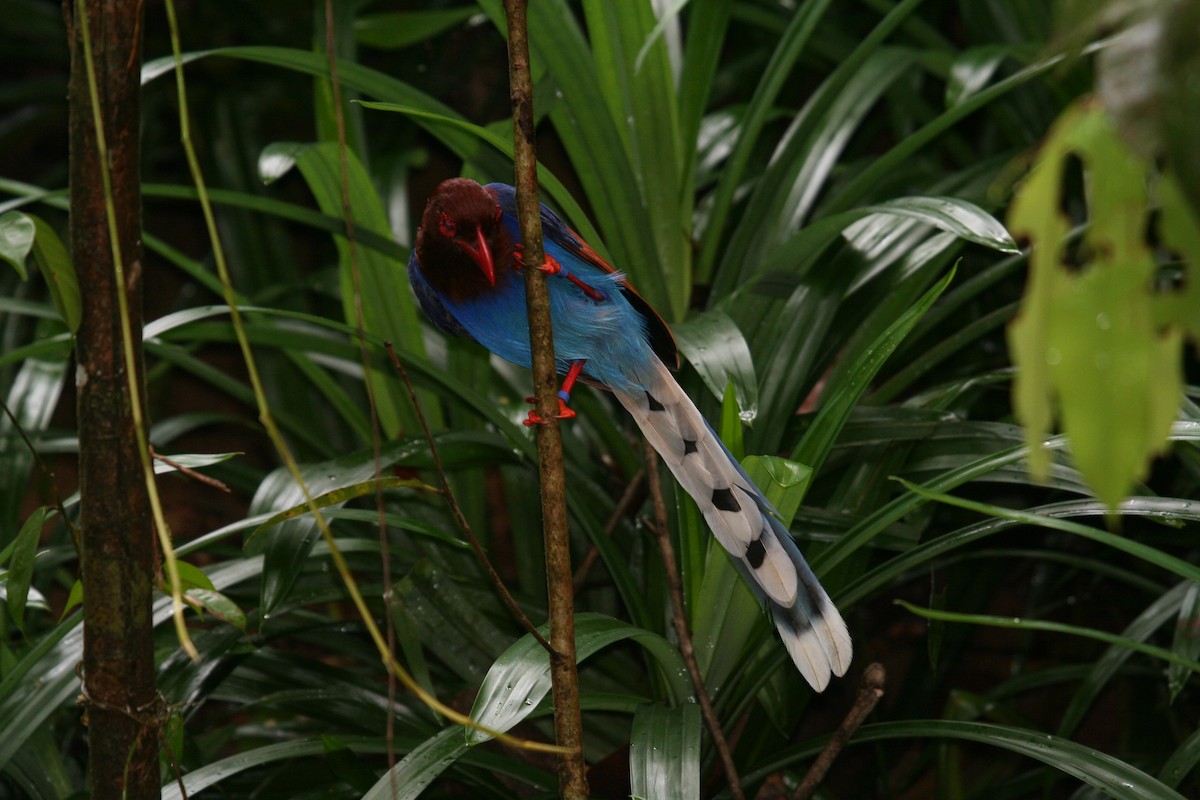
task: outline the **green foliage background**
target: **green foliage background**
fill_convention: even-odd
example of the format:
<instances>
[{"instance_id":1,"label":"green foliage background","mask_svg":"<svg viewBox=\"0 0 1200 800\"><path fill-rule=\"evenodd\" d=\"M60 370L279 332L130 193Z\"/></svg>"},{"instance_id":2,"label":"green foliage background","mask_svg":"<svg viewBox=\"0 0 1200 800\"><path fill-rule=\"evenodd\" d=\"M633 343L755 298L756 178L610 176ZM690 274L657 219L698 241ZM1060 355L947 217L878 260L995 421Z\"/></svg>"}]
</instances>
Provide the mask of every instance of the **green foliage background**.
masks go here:
<instances>
[{"instance_id":1,"label":"green foliage background","mask_svg":"<svg viewBox=\"0 0 1200 800\"><path fill-rule=\"evenodd\" d=\"M1048 439L1042 479L1028 476L1029 451L1010 399L1014 377L1004 331L1020 305L1027 263L999 221L1054 121L1095 86L1093 43L1133 22L1063 6L1069 25L1056 29L1046 2L692 0L688 3L533 0L530 21L544 196L674 324L687 364L679 377L736 454L788 457L749 461L849 622L857 647L850 678L813 697L686 497L674 492L671 521L700 662L750 795L769 781L795 782L846 711L860 667L877 660L889 670L887 697L826 782L827 797L1178 797L1200 793L1196 687L1200 416L1193 349L1142 379L1167 398L1169 444L1152 468L1096 498L1061 436ZM430 188L452 174L507 181L511 149L501 2L334 4L348 149L338 149L322 4L209 2L180 8L192 131L218 212L221 241L276 418L380 621L390 619L398 653L417 681L443 701L530 738L549 732L541 658L500 604L440 498L413 407L380 347L390 339L413 378L459 502L512 591L534 620L543 619L545 596L532 440L521 425L528 377L470 344L435 335L416 312L403 271L417 215ZM389 742L387 677L309 516L284 515L302 496L261 431L181 149L166 20L148 6L143 99L147 349L154 448L227 483L231 496L171 473L160 480L191 594L205 610L190 617L200 662L180 653L165 598L157 604L159 687L172 709L163 764L164 795L204 793L238 797L551 797L557 780L546 760L481 742L401 692ZM82 633L71 593L79 566L64 517L77 513L71 375L72 287L53 233L65 234L65 33L55 4L1 0L0 214L1 256L20 268L0 272L0 474L0 797L69 798L84 786L85 733L73 704ZM631 426L608 397L582 390L566 442L576 563L594 559L577 591L588 754L596 796L727 797L672 639L663 570L640 504L612 516L642 464ZM1195 319L1170 287L1185 284L1187 248L1134 237L1169 306L1150 336ZM1063 180L1035 223L1059 213L1078 266L1095 267L1071 242L1088 237L1085 183ZM1116 396L1089 397L1112 441L1126 424ZM339 161L346 156L356 247L345 240ZM383 478L377 482L366 370L377 399ZM354 326L360 301L372 363L363 368ZM383 491L386 549L372 497Z\"/></svg>"}]
</instances>

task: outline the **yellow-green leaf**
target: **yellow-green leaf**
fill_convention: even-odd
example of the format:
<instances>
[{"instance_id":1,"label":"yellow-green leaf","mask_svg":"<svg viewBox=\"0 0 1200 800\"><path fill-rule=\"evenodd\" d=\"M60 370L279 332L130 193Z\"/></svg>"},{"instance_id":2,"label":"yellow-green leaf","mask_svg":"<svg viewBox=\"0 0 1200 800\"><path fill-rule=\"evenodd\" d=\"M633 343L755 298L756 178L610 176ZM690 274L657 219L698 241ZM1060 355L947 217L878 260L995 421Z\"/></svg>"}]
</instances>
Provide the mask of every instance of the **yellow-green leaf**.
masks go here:
<instances>
[{"instance_id":1,"label":"yellow-green leaf","mask_svg":"<svg viewBox=\"0 0 1200 800\"><path fill-rule=\"evenodd\" d=\"M1030 446L1030 467L1035 476L1045 476L1049 458L1041 446L1057 417L1069 440L1075 463L1099 499L1113 508L1147 472L1151 458L1165 447L1169 428L1176 415L1182 390L1181 368L1182 332L1177 326L1162 330L1155 320L1155 298L1150 290L1156 264L1144 237L1149 209L1146 192L1147 166L1125 149L1111 129L1101 109L1083 102L1066 111L1052 129L1033 171L1017 193L1009 217L1009 229L1031 245L1030 276L1020 314L1008 330L1009 344L1019 373L1014 387L1014 407ZM1061 210L1064 170L1076 158L1084 173L1088 223L1074 264L1069 264L1066 243L1070 222Z\"/></svg>"}]
</instances>

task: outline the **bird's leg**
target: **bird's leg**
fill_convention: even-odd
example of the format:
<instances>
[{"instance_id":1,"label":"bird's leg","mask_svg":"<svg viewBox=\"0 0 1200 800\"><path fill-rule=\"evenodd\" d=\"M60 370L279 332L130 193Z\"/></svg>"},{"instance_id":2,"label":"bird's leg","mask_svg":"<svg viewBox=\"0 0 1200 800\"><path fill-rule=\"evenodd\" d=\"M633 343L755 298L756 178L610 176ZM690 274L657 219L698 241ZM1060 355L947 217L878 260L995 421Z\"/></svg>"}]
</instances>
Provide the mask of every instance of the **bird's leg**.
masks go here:
<instances>
[{"instance_id":1,"label":"bird's leg","mask_svg":"<svg viewBox=\"0 0 1200 800\"><path fill-rule=\"evenodd\" d=\"M570 393L587 360L581 359L572 362L558 392L558 413L553 416L558 419L568 419L576 416L576 412L569 407ZM547 422L535 410L531 410L524 423L527 427ZM536 397L527 397L526 402L536 403Z\"/></svg>"},{"instance_id":2,"label":"bird's leg","mask_svg":"<svg viewBox=\"0 0 1200 800\"><path fill-rule=\"evenodd\" d=\"M605 294L586 283L576 276L565 269L558 260L548 253L544 254L545 262L537 268L548 275L563 277L575 284L594 302L601 302L607 299ZM521 243L515 243L514 248L514 262L518 270L524 269L523 248Z\"/></svg>"}]
</instances>

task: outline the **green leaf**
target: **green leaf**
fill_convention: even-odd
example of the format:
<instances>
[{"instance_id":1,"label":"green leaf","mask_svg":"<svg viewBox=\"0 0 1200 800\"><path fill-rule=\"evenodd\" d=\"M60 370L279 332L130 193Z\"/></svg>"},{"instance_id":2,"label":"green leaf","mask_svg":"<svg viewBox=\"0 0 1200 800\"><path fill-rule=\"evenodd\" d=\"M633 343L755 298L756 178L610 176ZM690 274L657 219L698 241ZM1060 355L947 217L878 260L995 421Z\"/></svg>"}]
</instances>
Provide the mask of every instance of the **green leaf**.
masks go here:
<instances>
[{"instance_id":1,"label":"green leaf","mask_svg":"<svg viewBox=\"0 0 1200 800\"><path fill-rule=\"evenodd\" d=\"M593 42L584 35L574 6L562 0L549 0L531 5L528 23L533 62L542 65L554 79L557 101L549 116L570 158L611 256L607 260L625 273L651 305L659 309L669 322L682 318L684 296L680 288L688 278L678 270L685 261L672 264L660 262L661 253L684 244L685 218L677 216L683 207L677 194L657 210L649 209L644 190L660 194L678 191L678 183L646 189L634 163L656 145L643 141L654 134L653 128L631 132L630 120L644 113L656 114L655 120L671 119L672 109L646 109L647 97L662 89L661 45L653 45L647 61L651 77L645 80L629 73L636 54L655 24L649 4L631 4L628 15L615 13L611 4L587 4L584 8ZM480 5L502 34L507 32L500 0L480 0ZM677 169L678 157L674 154L649 168L657 175ZM664 220L674 220L675 226L660 243L654 232ZM577 228L595 249L600 247L582 228ZM661 142L658 147L672 149L675 143Z\"/></svg>"},{"instance_id":2,"label":"green leaf","mask_svg":"<svg viewBox=\"0 0 1200 800\"><path fill-rule=\"evenodd\" d=\"M15 539L9 569L5 578L6 601L10 615L20 630L24 632L24 614L32 580L35 559L43 528L47 520L56 513L52 510L44 506L34 510L24 522Z\"/></svg>"},{"instance_id":3,"label":"green leaf","mask_svg":"<svg viewBox=\"0 0 1200 800\"><path fill-rule=\"evenodd\" d=\"M73 763L68 767L68 758L61 746L61 735L57 726L45 725L31 732L4 768L6 782L15 785L18 795L29 800L58 800L72 796L76 789L77 774Z\"/></svg>"},{"instance_id":4,"label":"green leaf","mask_svg":"<svg viewBox=\"0 0 1200 800\"><path fill-rule=\"evenodd\" d=\"M199 588L190 588L185 593L186 597L220 620L237 628L245 630L247 622L246 614L239 605L226 595L216 591Z\"/></svg>"},{"instance_id":5,"label":"green leaf","mask_svg":"<svg viewBox=\"0 0 1200 800\"><path fill-rule=\"evenodd\" d=\"M1157 266L1144 236L1148 213L1145 166L1122 146L1099 108L1078 103L1061 116L1048 137L1037 164L1015 198L1009 217L1012 230L1032 242L1029 282L1018 319L1009 327L1009 342L1018 371L1013 391L1014 410L1027 429L1031 474L1044 478L1049 462L1042 445L1056 415L1060 417L1076 464L1098 498L1112 508L1147 474L1152 457L1163 450L1182 395L1182 331L1178 328L1156 329L1150 287ZM1060 209L1064 169L1075 158L1085 172L1089 221L1080 255L1083 265L1068 264L1065 246L1069 223Z\"/></svg>"},{"instance_id":6,"label":"green leaf","mask_svg":"<svg viewBox=\"0 0 1200 800\"><path fill-rule=\"evenodd\" d=\"M657 275L638 270L635 278L653 292L662 284L668 296L654 296L651 301L665 308L669 320L682 320L691 296L691 271L692 249L688 234L692 201L684 191L684 165L676 76L679 65L660 30L680 34L677 10L662 4L643 2L616 4L604 0L585 0L583 7L596 70L597 83L607 101L606 107L623 139L638 182L623 189L628 196L636 189L638 205L650 234L653 250L640 254L643 260L652 257ZM575 109L574 98L567 96L563 103ZM630 269L632 262L624 262L621 268ZM549 59L541 45L539 52ZM633 124L620 124L628 118Z\"/></svg>"},{"instance_id":7,"label":"green leaf","mask_svg":"<svg viewBox=\"0 0 1200 800\"><path fill-rule=\"evenodd\" d=\"M816 573L821 576L845 561L895 523L927 501L930 492L944 492L972 480L993 474L1018 462L1026 457L1027 448L1019 446L999 450L948 469L942 468L923 488L908 491L866 515L825 550L810 561ZM1049 518L1039 515L1013 512L986 505L983 513L1054 527L1053 521L1043 522ZM1172 430L1172 440L1200 442L1200 423L1177 423ZM1071 529L1080 535L1105 541L1112 546L1120 548L1125 540L1114 536L1114 541L1104 540L1095 529L1079 526L1079 530ZM1053 437L1045 442L1047 449L1060 449L1066 446L1063 437ZM1189 572L1180 559L1165 559L1175 568L1182 568L1189 577L1200 577L1200 572ZM1162 560L1165 555L1151 547L1146 555ZM969 501L952 498L946 501L961 506ZM1159 513L1169 519L1173 514L1164 507ZM1186 511L1186 507L1173 502L1171 506Z\"/></svg>"},{"instance_id":8,"label":"green leaf","mask_svg":"<svg viewBox=\"0 0 1200 800\"><path fill-rule=\"evenodd\" d=\"M1013 47L1006 45L985 45L965 50L955 56L946 82L945 95L945 104L947 108L958 105L987 86L1006 57L1012 55Z\"/></svg>"},{"instance_id":9,"label":"green leaf","mask_svg":"<svg viewBox=\"0 0 1200 800\"><path fill-rule=\"evenodd\" d=\"M968 241L1005 253L1015 254L1020 252L1012 236L998 220L975 204L958 198L926 195L901 198L863 207L859 211L912 219L927 224Z\"/></svg>"},{"instance_id":10,"label":"green leaf","mask_svg":"<svg viewBox=\"0 0 1200 800\"><path fill-rule=\"evenodd\" d=\"M4 402L5 411L0 411L0 547L11 540L23 520L18 516L24 499L28 496L31 478L37 468L32 451L22 443L22 436L37 444L49 427L64 387L70 349L60 352L26 353L17 358L20 367L11 376ZM41 342L46 343L52 337L45 337Z\"/></svg>"},{"instance_id":11,"label":"green leaf","mask_svg":"<svg viewBox=\"0 0 1200 800\"><path fill-rule=\"evenodd\" d=\"M745 339L737 325L726 313L720 310L710 310L690 317L684 322L672 327L680 351L693 366L711 391L718 397L722 397L731 383L736 396L740 419L745 424L751 424L757 414L758 384L750 351Z\"/></svg>"},{"instance_id":12,"label":"green leaf","mask_svg":"<svg viewBox=\"0 0 1200 800\"><path fill-rule=\"evenodd\" d=\"M698 664L709 694L717 695L735 675L738 666L744 658L750 644L755 638L767 636L766 618L759 603L723 548L710 533L697 512L696 526L705 543L702 579L694 598L689 598L690 620Z\"/></svg>"},{"instance_id":13,"label":"green leaf","mask_svg":"<svg viewBox=\"0 0 1200 800\"><path fill-rule=\"evenodd\" d=\"M801 5L791 17L756 85L741 126L740 132L726 167L721 173L697 268L699 280L710 281L718 250L725 240L727 220L732 211L736 194L743 188L746 170L756 149L762 145L760 138L764 128L774 115L776 100L785 83L795 75L795 65L807 46L819 22L830 5L830 0L810 0Z\"/></svg>"},{"instance_id":14,"label":"green leaf","mask_svg":"<svg viewBox=\"0 0 1200 800\"><path fill-rule=\"evenodd\" d=\"M77 333L82 319L82 304L78 279L69 253L55 230L40 218L30 215L36 226L36 234L33 245L33 253L45 280L56 308L72 334Z\"/></svg>"},{"instance_id":15,"label":"green leaf","mask_svg":"<svg viewBox=\"0 0 1200 800\"><path fill-rule=\"evenodd\" d=\"M262 552L265 560L261 593L264 612L269 614L285 599L298 577L319 533L314 519L310 516L301 516L283 521L246 543L250 553ZM315 498L361 484L374 478L377 466L374 450L369 448L328 461L300 466L300 472L311 497ZM268 475L260 484L250 504L250 516L271 512L285 512L307 503L304 494L285 467L279 467ZM398 440L385 444L377 468L383 470L425 448L424 441Z\"/></svg>"},{"instance_id":16,"label":"green leaf","mask_svg":"<svg viewBox=\"0 0 1200 800\"><path fill-rule=\"evenodd\" d=\"M162 735L163 746L160 751L160 766L164 773L168 770L173 771L178 765L178 754L184 753L185 731L183 710L176 707L169 709Z\"/></svg>"},{"instance_id":17,"label":"green leaf","mask_svg":"<svg viewBox=\"0 0 1200 800\"><path fill-rule=\"evenodd\" d=\"M25 213L11 211L0 215L0 259L6 261L16 270L22 281L29 280L25 265L26 259L32 248L35 237L36 227L32 219Z\"/></svg>"},{"instance_id":18,"label":"green leaf","mask_svg":"<svg viewBox=\"0 0 1200 800\"><path fill-rule=\"evenodd\" d=\"M680 140L683 147L683 162L691 172L688 177L689 185L685 190L689 194L694 191L700 169L696 162L703 160L698 155L703 137L702 132L705 114L709 107L715 78L720 64L731 12L731 4L723 0L690 0L683 60L678 83L679 94ZM661 28L665 30L666 14L655 30L655 34Z\"/></svg>"},{"instance_id":19,"label":"green leaf","mask_svg":"<svg viewBox=\"0 0 1200 800\"><path fill-rule=\"evenodd\" d=\"M203 790L247 770L278 762L324 755L326 751L324 738L316 737L266 745L210 762L185 774L182 781L187 797L193 797ZM379 737L346 736L341 738L341 742L352 751L375 754L386 753L387 743ZM162 800L184 800L178 781L171 780L162 786Z\"/></svg>"},{"instance_id":20,"label":"green leaf","mask_svg":"<svg viewBox=\"0 0 1200 800\"><path fill-rule=\"evenodd\" d=\"M0 681L0 727L6 734L0 737L0 770L4 770L9 762L24 743L46 725L46 720L71 696L78 693L79 682L74 669L82 657L82 628L79 615L58 624L39 638L36 643Z\"/></svg>"},{"instance_id":21,"label":"green leaf","mask_svg":"<svg viewBox=\"0 0 1200 800\"><path fill-rule=\"evenodd\" d=\"M295 166L298 159L308 150L314 146L312 143L276 142L265 146L259 156L257 164L258 177L264 184L269 185L286 175Z\"/></svg>"},{"instance_id":22,"label":"green leaf","mask_svg":"<svg viewBox=\"0 0 1200 800\"><path fill-rule=\"evenodd\" d=\"M842 86L840 80L845 64L828 79L791 121L762 176L755 182L754 190L725 251L714 290L723 295L749 279L762 267L765 254L797 232L811 213L842 152L848 145L882 94L895 82L907 76L916 59L912 50L898 48L881 48L865 59ZM837 96L829 96L837 86Z\"/></svg>"},{"instance_id":23,"label":"green leaf","mask_svg":"<svg viewBox=\"0 0 1200 800\"><path fill-rule=\"evenodd\" d=\"M208 590L215 590L210 578L199 567L184 561L180 560L176 561L182 587L185 591L196 588Z\"/></svg>"},{"instance_id":24,"label":"green leaf","mask_svg":"<svg viewBox=\"0 0 1200 800\"><path fill-rule=\"evenodd\" d=\"M893 233L899 219L930 225L938 229L1002 252L1016 253L1016 246L1012 237L994 217L968 201L946 197L917 195L894 199L822 217L768 251L756 268L759 275L768 276L773 272L794 272L798 263L802 265L817 256L821 256L826 247L846 234L856 234L865 244Z\"/></svg>"},{"instance_id":25,"label":"green leaf","mask_svg":"<svg viewBox=\"0 0 1200 800\"><path fill-rule=\"evenodd\" d=\"M22 280L29 280L26 268L27 257L32 253L42 273L56 308L72 334L78 330L82 314L80 293L76 275L68 253L56 231L43 220L34 215L16 211L11 211L0 215L0 259L8 262L16 269Z\"/></svg>"},{"instance_id":26,"label":"green leaf","mask_svg":"<svg viewBox=\"0 0 1200 800\"><path fill-rule=\"evenodd\" d=\"M433 492L437 490L423 482L413 479L405 479L394 476L384 476L377 480L373 478L313 496L313 505L318 509L327 509L339 507L350 500L395 488L413 488ZM309 502L305 501L277 513L256 527L246 541L246 546L250 547L255 538L285 521L300 518L313 513ZM369 518L378 519L377 514L371 514Z\"/></svg>"},{"instance_id":27,"label":"green leaf","mask_svg":"<svg viewBox=\"0 0 1200 800\"><path fill-rule=\"evenodd\" d=\"M1160 780L1165 784L1173 788L1178 786L1195 768L1200 761L1200 730L1197 730L1185 739L1163 765L1159 773Z\"/></svg>"},{"instance_id":28,"label":"green leaf","mask_svg":"<svg viewBox=\"0 0 1200 800\"><path fill-rule=\"evenodd\" d=\"M177 471L179 467L194 470L224 462L245 454L241 452L230 452L226 453L174 454L155 454L163 456L171 462L160 458L154 458L154 474L164 474Z\"/></svg>"},{"instance_id":29,"label":"green leaf","mask_svg":"<svg viewBox=\"0 0 1200 800\"><path fill-rule=\"evenodd\" d=\"M886 329L866 350L824 402L808 432L791 454L791 459L808 465L818 472L851 412L881 367L933 303L946 290L955 275L953 268L913 306L907 310Z\"/></svg>"},{"instance_id":30,"label":"green leaf","mask_svg":"<svg viewBox=\"0 0 1200 800\"><path fill-rule=\"evenodd\" d=\"M466 21L477 12L471 5L461 7L424 11L388 12L360 15L354 21L354 32L359 43L372 48L394 50L429 41L440 34Z\"/></svg>"},{"instance_id":31,"label":"green leaf","mask_svg":"<svg viewBox=\"0 0 1200 800\"><path fill-rule=\"evenodd\" d=\"M726 385L722 401L721 414L719 430L719 437L735 460L741 461L744 456L744 439L743 434L744 424L736 398L736 394L732 382Z\"/></svg>"},{"instance_id":32,"label":"green leaf","mask_svg":"<svg viewBox=\"0 0 1200 800\"><path fill-rule=\"evenodd\" d=\"M357 792L368 792L375 782L375 769L361 760L338 738L328 735L322 735L325 761L331 771L337 778L351 786Z\"/></svg>"},{"instance_id":33,"label":"green leaf","mask_svg":"<svg viewBox=\"0 0 1200 800\"><path fill-rule=\"evenodd\" d=\"M775 456L749 456L742 461L743 468L779 513L781 520L785 526L789 526L801 504L813 475L813 468L801 463Z\"/></svg>"},{"instance_id":34,"label":"green leaf","mask_svg":"<svg viewBox=\"0 0 1200 800\"><path fill-rule=\"evenodd\" d=\"M936 537L904 551L859 578L853 586L839 596L839 602L852 605L908 572L980 540L1025 524L1025 520L995 518L982 521ZM1162 514L1164 519L1183 519L1200 521L1200 503L1183 503L1174 499L1142 498L1135 502L1122 505L1116 513L1132 516ZM1050 504L1031 509L1024 512L1038 517L1061 518L1080 516L1104 516L1106 511L1103 505L1091 500ZM1043 552L1038 556L1039 560L1048 560L1049 556ZM1073 563L1078 563L1080 557L1072 555ZM1160 591L1156 585L1149 591ZM1138 578L1131 576L1131 582L1136 582Z\"/></svg>"},{"instance_id":35,"label":"green leaf","mask_svg":"<svg viewBox=\"0 0 1200 800\"><path fill-rule=\"evenodd\" d=\"M1187 271L1182 279L1183 287L1155 295L1157 318L1161 325L1171 324L1183 328L1195 343L1200 343L1200 281L1196 277L1200 270L1200 218L1184 196L1180 183L1169 170L1158 176L1157 189L1159 208L1159 230L1162 246L1178 254Z\"/></svg>"},{"instance_id":36,"label":"green leaf","mask_svg":"<svg viewBox=\"0 0 1200 800\"><path fill-rule=\"evenodd\" d=\"M915 614L927 619L1030 631L1039 631L1068 634L1093 639L1139 652L1182 667L1194 672L1200 671L1200 662L1183 657L1169 650L1099 630L1043 620L1033 620L1016 617L1001 617L988 615L968 614L919 607L906 601L897 599L895 603Z\"/></svg>"},{"instance_id":37,"label":"green leaf","mask_svg":"<svg viewBox=\"0 0 1200 800\"><path fill-rule=\"evenodd\" d=\"M826 212L836 214L852 208L862 202L864 197L891 172L900 169L924 147L945 134L964 118L1051 69L1062 61L1063 55L1054 55L1029 66L969 96L906 136L885 154L876 158L849 181L827 205Z\"/></svg>"},{"instance_id":38,"label":"green leaf","mask_svg":"<svg viewBox=\"0 0 1200 800\"><path fill-rule=\"evenodd\" d=\"M509 730L532 713L551 688L548 653L528 633L508 648L493 664L481 686L471 711L471 718L484 727L501 732ZM691 684L681 657L676 649L659 635L627 625L617 620L594 613L580 613L575 618L577 660L581 662L597 651L616 642L628 639L640 644L659 664L675 703L681 703L691 695ZM491 737L482 730L466 729L467 742L473 745L488 741ZM543 625L539 629L544 637L547 629Z\"/></svg>"},{"instance_id":39,"label":"green leaf","mask_svg":"<svg viewBox=\"0 0 1200 800\"><path fill-rule=\"evenodd\" d=\"M249 210L285 220L293 221L335 234L344 234L345 223L340 216L327 215L306 207L262 196L235 191L212 188L208 190L209 199L215 205ZM403 259L408 252L393 240L390 234L382 235L370 230L360 230L356 232L359 244L396 259ZM144 195L151 197L196 200L198 196L194 187L162 184L144 184L142 188ZM218 281L204 271L205 278L199 280L204 283L218 296L224 296ZM149 236L146 242L162 252L164 243Z\"/></svg>"},{"instance_id":40,"label":"green leaf","mask_svg":"<svg viewBox=\"0 0 1200 800\"><path fill-rule=\"evenodd\" d=\"M71 587L62 612L59 618L60 622L66 618L70 611L81 604L83 600L83 586L81 580L75 580Z\"/></svg>"},{"instance_id":41,"label":"green leaf","mask_svg":"<svg viewBox=\"0 0 1200 800\"><path fill-rule=\"evenodd\" d=\"M43 634L31 650L24 654L19 663L5 674L0 682L0 728L6 735L0 737L0 770L4 769L13 755L33 733L47 724L47 720L78 692L79 684L76 667L82 658L83 632L80 615L76 615L57 624L50 632ZM254 577L261 571L261 559L247 558L215 566L208 571L213 584L219 590ZM156 601L153 608L154 625L160 625L172 618L171 598L163 597ZM166 791L168 795L174 790L169 787Z\"/></svg>"},{"instance_id":42,"label":"green leaf","mask_svg":"<svg viewBox=\"0 0 1200 800\"><path fill-rule=\"evenodd\" d=\"M412 294L397 277L403 266L373 249L356 247L352 250L346 237L338 235L335 239L339 254L339 272L344 319L349 325L358 326L357 311L361 307L363 327L378 337L393 343L395 347L419 355L425 352L420 320ZM323 213L339 217L349 212L354 230L369 231L381 236L389 236L388 218L369 175L353 152L340 153L337 143L325 142L292 153ZM386 372L377 369L371 378L385 436L395 436L399 431L418 429L418 420L406 391L397 381L385 379ZM426 393L424 407L430 409L431 425L441 426L434 395Z\"/></svg>"},{"instance_id":43,"label":"green leaf","mask_svg":"<svg viewBox=\"0 0 1200 800\"><path fill-rule=\"evenodd\" d=\"M1200 583L1192 582L1180 603L1172 646L1172 651L1182 658L1193 661L1200 660ZM1192 673L1180 665L1172 664L1168 671L1168 680L1172 703L1176 699Z\"/></svg>"},{"instance_id":44,"label":"green leaf","mask_svg":"<svg viewBox=\"0 0 1200 800\"><path fill-rule=\"evenodd\" d=\"M1145 562L1154 564L1188 580L1200 581L1200 567L1180 558L1140 542L1073 522L969 500L947 494L897 478L907 489L925 498L996 517L1007 518L1033 525L1069 533L1107 545Z\"/></svg>"},{"instance_id":45,"label":"green leaf","mask_svg":"<svg viewBox=\"0 0 1200 800\"><path fill-rule=\"evenodd\" d=\"M415 748L390 770L386 772L363 797L362 800L414 800L448 767L469 751L469 746L458 727L452 726L441 731Z\"/></svg>"},{"instance_id":46,"label":"green leaf","mask_svg":"<svg viewBox=\"0 0 1200 800\"><path fill-rule=\"evenodd\" d=\"M1074 735L1080 724L1094 707L1096 701L1109 687L1110 681L1120 674L1120 670L1137 651L1115 644L1090 664L1088 670L1074 690L1070 701L1063 713L1056 734L1067 738ZM1121 639L1143 642L1156 637L1164 624L1176 614L1189 586L1195 582L1184 581L1157 596L1121 633ZM1175 670L1188 670L1180 665L1172 664L1168 666L1168 676Z\"/></svg>"},{"instance_id":47,"label":"green leaf","mask_svg":"<svg viewBox=\"0 0 1200 800\"><path fill-rule=\"evenodd\" d=\"M655 704L640 705L636 711L630 736L629 757L630 790L632 798L672 800L690 800L701 796L700 765L701 743L701 714L699 705L689 703L673 708L668 708Z\"/></svg>"},{"instance_id":48,"label":"green leaf","mask_svg":"<svg viewBox=\"0 0 1200 800\"><path fill-rule=\"evenodd\" d=\"M481 609L481 595L474 591L468 591L443 570L439 569L426 558L416 563L410 573L394 585L393 616L416 631L425 647L444 662L454 674L473 685L482 681L489 668L511 642L511 632L503 629Z\"/></svg>"},{"instance_id":49,"label":"green leaf","mask_svg":"<svg viewBox=\"0 0 1200 800\"><path fill-rule=\"evenodd\" d=\"M892 740L909 742L929 738L971 741L1023 755L1074 777L1111 797L1127 800L1184 800L1182 795L1128 763L1084 745L1039 731L987 723L944 720L924 720L863 725L854 736L854 744L863 744ZM754 776L743 776L748 780Z\"/></svg>"}]
</instances>

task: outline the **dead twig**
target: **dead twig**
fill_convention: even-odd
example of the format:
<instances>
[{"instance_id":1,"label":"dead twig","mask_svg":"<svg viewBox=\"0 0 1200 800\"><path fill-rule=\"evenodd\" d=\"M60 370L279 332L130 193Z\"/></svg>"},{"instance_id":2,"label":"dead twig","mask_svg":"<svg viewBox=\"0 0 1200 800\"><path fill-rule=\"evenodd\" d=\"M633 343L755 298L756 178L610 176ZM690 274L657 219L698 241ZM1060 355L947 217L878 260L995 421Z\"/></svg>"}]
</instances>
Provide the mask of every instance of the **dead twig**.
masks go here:
<instances>
[{"instance_id":1,"label":"dead twig","mask_svg":"<svg viewBox=\"0 0 1200 800\"><path fill-rule=\"evenodd\" d=\"M871 663L865 668L861 678L857 698L838 729L810 767L808 772L792 796L792 800L806 800L811 796L823 779L837 757L844 748L860 725L865 721L883 695L886 681L886 671L880 663Z\"/></svg>"},{"instance_id":2,"label":"dead twig","mask_svg":"<svg viewBox=\"0 0 1200 800\"><path fill-rule=\"evenodd\" d=\"M190 478L227 493L232 493L232 489L225 483L215 478L203 474L182 465L167 456L157 453L152 444L149 448L151 457L164 463L186 476Z\"/></svg>"}]
</instances>

